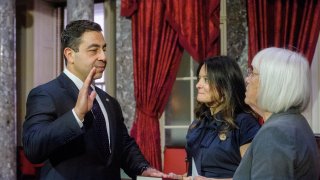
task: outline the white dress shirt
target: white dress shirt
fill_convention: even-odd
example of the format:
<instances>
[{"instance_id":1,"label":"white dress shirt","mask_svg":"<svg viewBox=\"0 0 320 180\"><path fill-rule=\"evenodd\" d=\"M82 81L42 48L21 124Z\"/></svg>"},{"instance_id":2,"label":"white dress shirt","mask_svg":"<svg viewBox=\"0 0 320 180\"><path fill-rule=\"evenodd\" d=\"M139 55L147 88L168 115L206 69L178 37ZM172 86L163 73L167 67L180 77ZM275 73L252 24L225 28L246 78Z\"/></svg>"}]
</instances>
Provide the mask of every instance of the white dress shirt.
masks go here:
<instances>
[{"instance_id":1,"label":"white dress shirt","mask_svg":"<svg viewBox=\"0 0 320 180\"><path fill-rule=\"evenodd\" d=\"M105 107L97 93L95 98L97 101L104 116L106 123L106 127L109 139L108 138L109 144L109 151L110 149L110 130L108 116L105 108L101 108L101 107ZM79 90L80 90L83 85L83 83L78 77L73 74L72 74L66 67L63 72L72 80ZM73 108L72 111L81 129L83 127L83 123L82 122L76 114ZM91 86L94 91L95 91L95 88L92 84Z\"/></svg>"}]
</instances>

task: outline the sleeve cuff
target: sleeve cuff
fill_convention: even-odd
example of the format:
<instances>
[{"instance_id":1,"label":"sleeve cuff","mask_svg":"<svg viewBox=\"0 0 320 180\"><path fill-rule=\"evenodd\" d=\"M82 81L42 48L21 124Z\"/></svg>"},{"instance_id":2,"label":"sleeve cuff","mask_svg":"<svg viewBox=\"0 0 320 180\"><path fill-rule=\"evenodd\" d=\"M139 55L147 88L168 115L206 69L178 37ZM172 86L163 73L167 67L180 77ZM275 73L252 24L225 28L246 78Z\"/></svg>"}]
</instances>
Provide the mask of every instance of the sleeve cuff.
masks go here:
<instances>
[{"instance_id":1,"label":"sleeve cuff","mask_svg":"<svg viewBox=\"0 0 320 180\"><path fill-rule=\"evenodd\" d=\"M78 124L79 124L80 128L84 127L83 126L83 120L82 118L82 122L77 115L74 110L74 109L73 107L72 112L75 118L76 119Z\"/></svg>"},{"instance_id":2,"label":"sleeve cuff","mask_svg":"<svg viewBox=\"0 0 320 180\"><path fill-rule=\"evenodd\" d=\"M141 174L151 166L143 166L140 170L140 175L143 175Z\"/></svg>"}]
</instances>

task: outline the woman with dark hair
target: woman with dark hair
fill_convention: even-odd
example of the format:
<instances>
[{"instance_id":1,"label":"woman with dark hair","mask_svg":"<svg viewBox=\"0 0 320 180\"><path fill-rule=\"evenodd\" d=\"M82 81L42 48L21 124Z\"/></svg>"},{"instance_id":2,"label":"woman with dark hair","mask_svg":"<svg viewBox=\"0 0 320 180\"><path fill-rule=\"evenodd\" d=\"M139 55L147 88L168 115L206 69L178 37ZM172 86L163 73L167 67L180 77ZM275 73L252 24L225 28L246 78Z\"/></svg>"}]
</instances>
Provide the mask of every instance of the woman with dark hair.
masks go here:
<instances>
[{"instance_id":1,"label":"woman with dark hair","mask_svg":"<svg viewBox=\"0 0 320 180\"><path fill-rule=\"evenodd\" d=\"M220 56L207 59L199 67L197 71L198 80L196 87L198 91L197 98L197 106L195 110L196 120L190 126L186 137L187 141L186 147L189 164L188 175L196 178L232 178L234 173L240 162L250 143L260 127L255 115L248 105L244 103L246 88L244 78L238 65L232 58L225 56Z\"/></svg>"}]
</instances>

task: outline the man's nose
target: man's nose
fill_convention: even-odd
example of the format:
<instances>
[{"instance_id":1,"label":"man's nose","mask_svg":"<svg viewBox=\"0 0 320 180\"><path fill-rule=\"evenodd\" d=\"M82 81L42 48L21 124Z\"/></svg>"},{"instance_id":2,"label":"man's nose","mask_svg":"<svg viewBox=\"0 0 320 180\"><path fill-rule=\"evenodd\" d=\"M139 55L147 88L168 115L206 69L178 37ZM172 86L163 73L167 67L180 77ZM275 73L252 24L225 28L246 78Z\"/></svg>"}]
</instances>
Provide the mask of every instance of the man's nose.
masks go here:
<instances>
[{"instance_id":1,"label":"man's nose","mask_svg":"<svg viewBox=\"0 0 320 180\"><path fill-rule=\"evenodd\" d=\"M99 56L99 60L104 61L108 60L106 58L106 51L102 50L101 49Z\"/></svg>"}]
</instances>

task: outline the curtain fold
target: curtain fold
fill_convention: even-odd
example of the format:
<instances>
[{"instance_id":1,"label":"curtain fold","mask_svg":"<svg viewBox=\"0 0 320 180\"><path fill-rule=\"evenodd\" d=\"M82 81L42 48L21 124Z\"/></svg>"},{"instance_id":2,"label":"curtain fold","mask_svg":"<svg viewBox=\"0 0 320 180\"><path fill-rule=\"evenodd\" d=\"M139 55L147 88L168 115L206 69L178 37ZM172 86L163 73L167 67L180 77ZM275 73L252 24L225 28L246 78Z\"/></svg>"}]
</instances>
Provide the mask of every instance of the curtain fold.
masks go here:
<instances>
[{"instance_id":1,"label":"curtain fold","mask_svg":"<svg viewBox=\"0 0 320 180\"><path fill-rule=\"evenodd\" d=\"M179 42L183 48L185 48L189 53L196 61L201 62L206 58L211 56L220 54L220 0L162 0L166 7L165 14L166 19L172 27L178 34L179 38Z\"/></svg>"},{"instance_id":2,"label":"curtain fold","mask_svg":"<svg viewBox=\"0 0 320 180\"><path fill-rule=\"evenodd\" d=\"M158 120L163 112L171 91L178 69L183 51L183 48L179 45L177 33L172 29L164 18L164 4L160 1L142 0L135 4L138 10L131 11L132 29L132 39L134 67L134 89L136 104L136 115L131 134L136 140L142 152L154 168L161 169L161 156L160 137L159 122Z\"/></svg>"},{"instance_id":3,"label":"curtain fold","mask_svg":"<svg viewBox=\"0 0 320 180\"><path fill-rule=\"evenodd\" d=\"M121 16L128 17L129 17L138 9L138 5L137 0L121 0Z\"/></svg>"},{"instance_id":4,"label":"curtain fold","mask_svg":"<svg viewBox=\"0 0 320 180\"><path fill-rule=\"evenodd\" d=\"M173 86L179 66L184 47L196 61L201 62L206 58L211 56L220 54L220 33L219 26L220 22L219 18L220 14L220 0L121 0L121 15L131 19L132 23L132 39L134 70L134 86L136 105L136 111L134 123L130 133L136 140L142 152L150 163L157 169L161 169L161 153L160 140L159 119L165 108Z\"/></svg>"},{"instance_id":5,"label":"curtain fold","mask_svg":"<svg viewBox=\"0 0 320 180\"><path fill-rule=\"evenodd\" d=\"M314 53L320 29L320 0L292 0L288 1L278 0L247 0L248 26L249 30L248 59L249 66L251 63L252 59L257 52L262 49L271 46L282 47L300 52L306 56L310 64L313 58Z\"/></svg>"}]
</instances>

